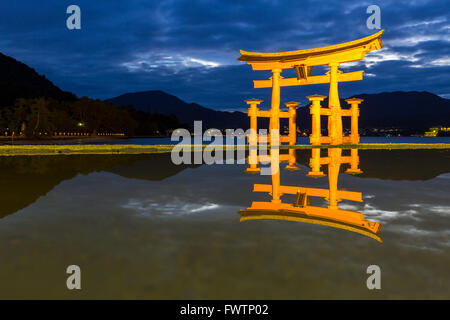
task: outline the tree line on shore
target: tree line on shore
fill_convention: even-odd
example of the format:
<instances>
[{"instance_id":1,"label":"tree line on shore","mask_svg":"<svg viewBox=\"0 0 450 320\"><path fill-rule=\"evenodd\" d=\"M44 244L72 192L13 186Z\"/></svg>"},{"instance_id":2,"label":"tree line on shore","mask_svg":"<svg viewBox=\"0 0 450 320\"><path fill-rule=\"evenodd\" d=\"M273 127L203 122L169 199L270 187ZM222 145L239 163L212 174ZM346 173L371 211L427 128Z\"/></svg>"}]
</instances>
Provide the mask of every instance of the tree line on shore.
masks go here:
<instances>
[{"instance_id":1,"label":"tree line on shore","mask_svg":"<svg viewBox=\"0 0 450 320\"><path fill-rule=\"evenodd\" d=\"M174 129L181 127L175 115L165 115L140 111L136 110L130 106L122 107L115 107L101 100L95 100L87 97L71 100L58 100L46 97L38 98L18 98L13 104L0 109L0 135L5 136L23 136L29 138L34 138L42 136L51 136L62 133L85 133L95 135L101 133L122 133L127 136L146 135L168 135Z\"/></svg>"}]
</instances>

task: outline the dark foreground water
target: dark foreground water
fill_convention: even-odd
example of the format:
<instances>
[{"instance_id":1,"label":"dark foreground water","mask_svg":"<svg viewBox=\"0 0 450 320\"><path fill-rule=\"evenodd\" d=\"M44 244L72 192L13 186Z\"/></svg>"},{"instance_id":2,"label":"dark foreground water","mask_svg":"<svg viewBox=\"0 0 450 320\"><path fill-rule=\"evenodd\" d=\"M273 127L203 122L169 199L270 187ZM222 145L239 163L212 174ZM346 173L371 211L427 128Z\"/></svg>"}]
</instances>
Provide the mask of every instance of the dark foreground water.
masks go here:
<instances>
[{"instance_id":1,"label":"dark foreground water","mask_svg":"<svg viewBox=\"0 0 450 320\"><path fill-rule=\"evenodd\" d=\"M270 183L270 177L243 173L247 165L218 165L176 166L171 163L169 155L9 157L0 157L0 258L0 298L63 298L234 299L399 298L450 298L450 152L443 150L360 150L360 166L364 173L356 177L341 172L338 188L362 192L364 203L343 201L340 208L362 211L367 219L380 222L382 243L357 233L314 224L272 220L239 222L238 210L248 208L253 200L270 200L266 193L252 193L253 183ZM328 178L314 179L307 177L310 151L296 153L300 171L281 171L281 184L328 188ZM73 264L80 266L82 273L82 291L69 291L66 287L66 267ZM373 263L381 267L381 290L368 290L366 286L366 268Z\"/></svg>"}]
</instances>

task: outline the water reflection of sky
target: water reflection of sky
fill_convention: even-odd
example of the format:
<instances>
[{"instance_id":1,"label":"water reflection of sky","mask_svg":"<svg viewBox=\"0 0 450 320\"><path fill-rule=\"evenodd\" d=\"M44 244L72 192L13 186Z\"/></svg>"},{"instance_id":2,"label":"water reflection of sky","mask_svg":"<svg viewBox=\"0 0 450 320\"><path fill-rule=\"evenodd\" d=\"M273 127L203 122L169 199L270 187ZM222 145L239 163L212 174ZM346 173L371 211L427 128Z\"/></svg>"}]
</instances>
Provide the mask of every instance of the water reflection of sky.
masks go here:
<instances>
[{"instance_id":1,"label":"water reflection of sky","mask_svg":"<svg viewBox=\"0 0 450 320\"><path fill-rule=\"evenodd\" d=\"M391 298L401 297L418 298L449 298L448 283L450 217L449 172L426 180L390 180L341 174L338 187L363 193L364 203L343 201L340 208L362 211L367 219L381 222L383 243L350 232L317 225L278 221L251 221L239 223L238 210L248 207L251 201L268 200L267 194L251 192L254 183L267 183L271 177L245 174L243 165L202 166L190 167L159 181L152 181L118 169L98 170L61 181L45 194L24 208L0 220L0 253L3 262L0 268L1 298L27 297L92 298ZM314 187L327 187L327 180L306 178L307 168L300 164L301 172L282 171L281 181L285 185L300 185ZM83 290L76 295L65 289L65 266L78 263L83 271ZM383 272L382 291L375 293L367 290L365 268L371 264L379 264Z\"/></svg>"}]
</instances>

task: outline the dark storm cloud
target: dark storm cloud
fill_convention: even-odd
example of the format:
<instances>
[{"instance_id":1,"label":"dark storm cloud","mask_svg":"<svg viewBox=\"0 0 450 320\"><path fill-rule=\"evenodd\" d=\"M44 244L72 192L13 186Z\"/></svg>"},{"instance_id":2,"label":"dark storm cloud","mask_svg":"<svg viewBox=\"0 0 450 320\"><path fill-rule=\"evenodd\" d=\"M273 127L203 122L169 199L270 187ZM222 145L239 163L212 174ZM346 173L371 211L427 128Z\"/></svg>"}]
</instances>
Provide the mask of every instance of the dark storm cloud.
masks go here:
<instances>
[{"instance_id":1,"label":"dark storm cloud","mask_svg":"<svg viewBox=\"0 0 450 320\"><path fill-rule=\"evenodd\" d=\"M112 97L126 92L161 89L189 101L194 101L209 107L230 109L244 107L242 100L251 97L270 99L270 91L266 89L252 89L252 80L268 78L268 73L251 71L250 67L236 61L240 49L252 51L278 51L302 49L349 41L374 33L366 28L366 7L374 3L381 7L382 27L387 30L383 36L385 47L382 51L368 54L365 62L343 68L347 71L365 69L365 81L341 84L342 97L363 93L402 90L423 90L450 96L450 44L447 1L256 1L141 1L137 0L97 1L78 0L74 1L21 1L3 1L0 5L0 43L2 52L28 64L62 88L78 94L99 98ZM305 101L305 96L314 93L327 94L327 85L283 88L284 99ZM72 4L80 5L82 13L82 30L70 31L66 29L66 7Z\"/></svg>"}]
</instances>

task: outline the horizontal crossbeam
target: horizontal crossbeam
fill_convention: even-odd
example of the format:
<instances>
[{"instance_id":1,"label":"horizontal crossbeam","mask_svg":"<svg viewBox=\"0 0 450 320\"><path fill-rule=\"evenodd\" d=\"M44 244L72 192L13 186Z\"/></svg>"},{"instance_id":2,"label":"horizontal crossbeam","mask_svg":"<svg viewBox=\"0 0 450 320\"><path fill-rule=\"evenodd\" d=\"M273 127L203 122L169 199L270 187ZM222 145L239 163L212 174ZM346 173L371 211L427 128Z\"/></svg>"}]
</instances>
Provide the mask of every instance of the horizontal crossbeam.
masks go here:
<instances>
[{"instance_id":1,"label":"horizontal crossbeam","mask_svg":"<svg viewBox=\"0 0 450 320\"><path fill-rule=\"evenodd\" d=\"M272 115L272 114L270 110L268 111L257 111L257 116L260 117L270 118ZM283 111L279 112L279 117L282 118L288 118L290 117L290 113L286 111Z\"/></svg>"},{"instance_id":2,"label":"horizontal crossbeam","mask_svg":"<svg viewBox=\"0 0 450 320\"><path fill-rule=\"evenodd\" d=\"M280 193L285 194L290 194L305 193L309 196L328 198L329 194L329 189L313 188L300 187L292 186L280 186L279 189ZM362 192L355 192L343 190L337 190L337 196L338 200L343 200L341 199L353 201L362 202ZM254 184L254 188L253 192L265 192L272 193L272 185L266 184Z\"/></svg>"},{"instance_id":3,"label":"horizontal crossbeam","mask_svg":"<svg viewBox=\"0 0 450 320\"><path fill-rule=\"evenodd\" d=\"M283 78L279 80L280 85L281 87L292 86L306 85L330 83L330 74L325 74L327 75L313 76L307 77L306 79L288 78ZM358 81L363 79L363 70L359 71L344 73L338 73L338 82ZM272 80L254 80L254 88L272 88Z\"/></svg>"},{"instance_id":4,"label":"horizontal crossbeam","mask_svg":"<svg viewBox=\"0 0 450 320\"><path fill-rule=\"evenodd\" d=\"M258 164L260 162L266 163L267 162L271 162L271 155L259 155L257 156L257 160ZM290 159L290 158L289 154L282 154L278 156L278 161L280 162L285 161L289 161ZM250 155L249 158L251 157Z\"/></svg>"},{"instance_id":5,"label":"horizontal crossbeam","mask_svg":"<svg viewBox=\"0 0 450 320\"><path fill-rule=\"evenodd\" d=\"M270 136L259 136L258 134L258 142L261 143L269 143L270 141ZM279 137L279 142L288 142L290 141L290 137L289 136L281 135Z\"/></svg>"}]
</instances>

